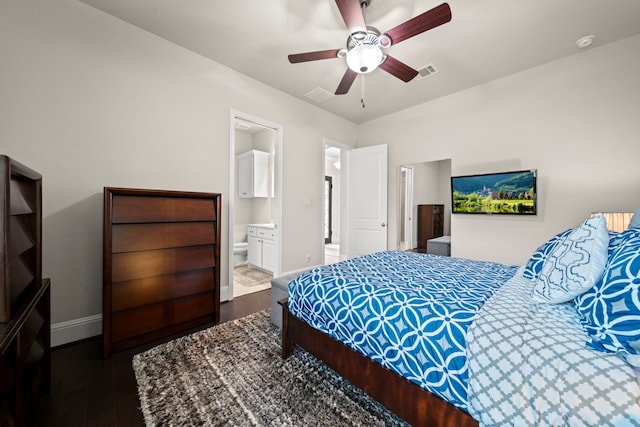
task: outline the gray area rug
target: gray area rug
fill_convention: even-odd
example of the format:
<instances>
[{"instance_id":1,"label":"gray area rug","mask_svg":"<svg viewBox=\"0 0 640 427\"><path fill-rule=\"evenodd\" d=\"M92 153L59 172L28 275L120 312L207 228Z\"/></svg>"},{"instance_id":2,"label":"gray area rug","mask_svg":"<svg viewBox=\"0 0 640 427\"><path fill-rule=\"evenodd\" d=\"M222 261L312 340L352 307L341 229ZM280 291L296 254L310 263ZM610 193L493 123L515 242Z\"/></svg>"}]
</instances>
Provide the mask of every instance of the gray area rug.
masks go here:
<instances>
[{"instance_id":1,"label":"gray area rug","mask_svg":"<svg viewBox=\"0 0 640 427\"><path fill-rule=\"evenodd\" d=\"M254 268L250 268L246 266L239 266L234 268L234 283L247 287L262 285L269 283L273 277L273 276Z\"/></svg>"},{"instance_id":2,"label":"gray area rug","mask_svg":"<svg viewBox=\"0 0 640 427\"><path fill-rule=\"evenodd\" d=\"M283 361L280 356L280 331L269 321L269 309L229 322L177 339L134 356L133 362L144 419L147 425L196 426L400 426L405 424L393 414L346 381L311 355L297 348L289 358Z\"/></svg>"}]
</instances>

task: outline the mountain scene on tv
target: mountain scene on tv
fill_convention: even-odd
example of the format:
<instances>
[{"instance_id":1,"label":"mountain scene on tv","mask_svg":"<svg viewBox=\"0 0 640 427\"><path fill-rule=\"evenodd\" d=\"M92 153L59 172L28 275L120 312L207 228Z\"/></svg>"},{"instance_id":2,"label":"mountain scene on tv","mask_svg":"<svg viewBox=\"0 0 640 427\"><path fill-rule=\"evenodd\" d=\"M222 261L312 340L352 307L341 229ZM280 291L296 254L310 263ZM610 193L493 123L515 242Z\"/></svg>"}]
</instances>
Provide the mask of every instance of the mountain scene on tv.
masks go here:
<instances>
[{"instance_id":1,"label":"mountain scene on tv","mask_svg":"<svg viewBox=\"0 0 640 427\"><path fill-rule=\"evenodd\" d=\"M535 214L535 201L534 186L535 176L533 170L524 172L506 173L461 177L455 177L452 181L453 189L453 213L494 213L517 214Z\"/></svg>"}]
</instances>

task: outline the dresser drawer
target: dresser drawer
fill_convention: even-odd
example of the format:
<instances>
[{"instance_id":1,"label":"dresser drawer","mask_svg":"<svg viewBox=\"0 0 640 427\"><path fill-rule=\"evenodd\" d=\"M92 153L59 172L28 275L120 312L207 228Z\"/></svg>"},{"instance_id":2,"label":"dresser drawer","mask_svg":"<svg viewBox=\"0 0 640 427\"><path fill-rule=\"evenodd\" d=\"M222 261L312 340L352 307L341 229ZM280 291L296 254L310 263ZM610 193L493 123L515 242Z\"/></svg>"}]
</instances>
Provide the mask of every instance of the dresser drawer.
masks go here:
<instances>
[{"instance_id":1,"label":"dresser drawer","mask_svg":"<svg viewBox=\"0 0 640 427\"><path fill-rule=\"evenodd\" d=\"M166 222L195 221L216 221L216 209L215 202L211 199L164 197L155 197L124 195L114 195L112 202L111 220L113 224L123 223Z\"/></svg>"},{"instance_id":2,"label":"dresser drawer","mask_svg":"<svg viewBox=\"0 0 640 427\"><path fill-rule=\"evenodd\" d=\"M118 224L114 224L112 228L112 253L169 248L215 244L215 222L188 222L186 223Z\"/></svg>"},{"instance_id":3,"label":"dresser drawer","mask_svg":"<svg viewBox=\"0 0 640 427\"><path fill-rule=\"evenodd\" d=\"M156 250L137 252L131 252L112 254L112 269L111 282L118 282L177 273L215 267L215 252L213 246L200 246L196 247Z\"/></svg>"},{"instance_id":4,"label":"dresser drawer","mask_svg":"<svg viewBox=\"0 0 640 427\"><path fill-rule=\"evenodd\" d=\"M122 312L112 313L112 323L111 328L113 341L118 341L144 334L192 320L201 317L211 315L214 311L214 300L212 292L176 300L172 300Z\"/></svg>"},{"instance_id":5,"label":"dresser drawer","mask_svg":"<svg viewBox=\"0 0 640 427\"><path fill-rule=\"evenodd\" d=\"M215 272L212 268L169 275L157 276L113 283L111 308L115 312L134 308L169 300L197 294L209 291L213 292L215 288Z\"/></svg>"}]
</instances>

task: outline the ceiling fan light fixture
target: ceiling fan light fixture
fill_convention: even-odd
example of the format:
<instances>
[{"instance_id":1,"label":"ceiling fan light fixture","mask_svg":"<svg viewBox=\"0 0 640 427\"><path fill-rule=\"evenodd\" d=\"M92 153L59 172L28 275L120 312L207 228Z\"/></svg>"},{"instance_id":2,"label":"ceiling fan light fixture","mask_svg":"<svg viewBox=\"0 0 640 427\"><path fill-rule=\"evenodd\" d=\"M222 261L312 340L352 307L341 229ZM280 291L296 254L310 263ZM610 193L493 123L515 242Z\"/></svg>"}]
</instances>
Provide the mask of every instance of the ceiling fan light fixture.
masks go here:
<instances>
[{"instance_id":1,"label":"ceiling fan light fixture","mask_svg":"<svg viewBox=\"0 0 640 427\"><path fill-rule=\"evenodd\" d=\"M368 73L376 69L381 64L384 55L378 46L371 44L361 44L354 47L347 52L346 59L348 67L353 71L357 73Z\"/></svg>"}]
</instances>

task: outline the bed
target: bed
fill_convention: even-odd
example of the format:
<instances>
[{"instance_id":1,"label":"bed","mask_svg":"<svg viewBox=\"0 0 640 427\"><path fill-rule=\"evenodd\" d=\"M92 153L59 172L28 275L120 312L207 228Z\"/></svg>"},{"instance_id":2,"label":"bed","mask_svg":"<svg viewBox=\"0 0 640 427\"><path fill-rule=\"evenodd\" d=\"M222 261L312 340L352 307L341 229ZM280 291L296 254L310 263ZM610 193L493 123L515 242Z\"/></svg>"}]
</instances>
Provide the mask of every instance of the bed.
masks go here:
<instances>
[{"instance_id":1,"label":"bed","mask_svg":"<svg viewBox=\"0 0 640 427\"><path fill-rule=\"evenodd\" d=\"M558 234L538 248L525 267L399 251L385 251L316 268L290 281L288 301L283 304L283 358L298 344L412 425L464 426L495 425L640 425L640 390L637 357L640 344L640 227L615 235L608 233L602 217L592 217L577 227Z\"/></svg>"}]
</instances>

